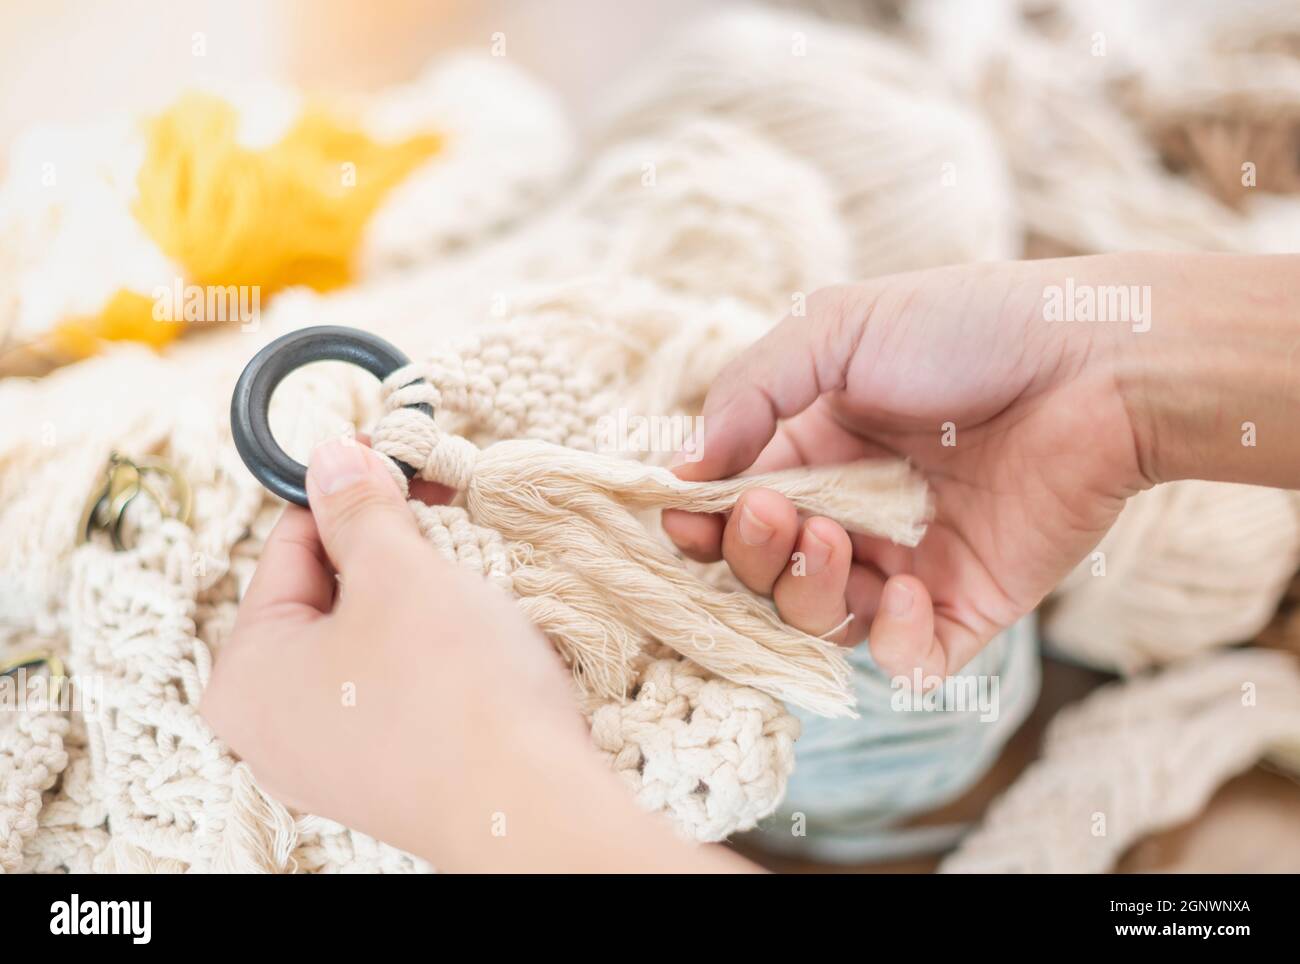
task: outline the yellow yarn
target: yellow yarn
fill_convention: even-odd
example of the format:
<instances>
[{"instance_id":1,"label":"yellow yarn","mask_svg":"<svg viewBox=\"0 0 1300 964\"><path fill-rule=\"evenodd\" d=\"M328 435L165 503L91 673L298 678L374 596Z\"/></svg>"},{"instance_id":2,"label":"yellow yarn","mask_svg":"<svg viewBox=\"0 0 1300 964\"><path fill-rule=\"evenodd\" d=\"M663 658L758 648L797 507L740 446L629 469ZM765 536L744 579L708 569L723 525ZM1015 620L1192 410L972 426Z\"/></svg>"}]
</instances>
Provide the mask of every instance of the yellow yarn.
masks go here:
<instances>
[{"instance_id":1,"label":"yellow yarn","mask_svg":"<svg viewBox=\"0 0 1300 964\"><path fill-rule=\"evenodd\" d=\"M238 115L232 106L212 95L189 93L147 124L146 154L138 176L139 196L132 213L162 252L181 266L188 284L258 286L262 301L287 286L302 285L325 291L350 281L351 262L367 222L387 192L441 147L441 137L426 133L392 143L379 143L318 108L307 109L281 141L266 150L251 150L237 143ZM121 289L97 316L65 322L55 332L56 345L77 355L89 354L100 339L132 339L159 347L180 334L183 324L155 320L151 297Z\"/></svg>"},{"instance_id":2,"label":"yellow yarn","mask_svg":"<svg viewBox=\"0 0 1300 964\"><path fill-rule=\"evenodd\" d=\"M153 319L153 299L149 296L125 289L118 289L97 316L64 321L52 333L52 343L60 354L81 358L94 354L101 341L137 341L160 349L180 334L185 323L174 321L157 321Z\"/></svg>"}]
</instances>

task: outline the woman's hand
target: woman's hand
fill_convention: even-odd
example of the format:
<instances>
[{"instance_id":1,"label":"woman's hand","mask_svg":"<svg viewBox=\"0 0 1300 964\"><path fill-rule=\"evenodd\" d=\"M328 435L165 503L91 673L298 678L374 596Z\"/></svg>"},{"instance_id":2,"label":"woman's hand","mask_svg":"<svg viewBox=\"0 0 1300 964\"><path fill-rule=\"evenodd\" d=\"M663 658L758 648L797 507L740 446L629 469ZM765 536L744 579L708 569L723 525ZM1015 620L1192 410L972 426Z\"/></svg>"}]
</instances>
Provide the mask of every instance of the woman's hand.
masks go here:
<instances>
[{"instance_id":1,"label":"woman's hand","mask_svg":"<svg viewBox=\"0 0 1300 964\"><path fill-rule=\"evenodd\" d=\"M676 838L661 819L642 813L592 748L565 669L552 649L504 594L440 557L421 536L399 492L377 456L359 443L336 439L315 452L306 481L312 512L290 505L270 537L241 607L233 635L221 650L200 710L224 741L248 763L262 786L287 805L340 821L431 860L441 869L737 869L738 859L690 847Z\"/></svg>"},{"instance_id":2,"label":"woman's hand","mask_svg":"<svg viewBox=\"0 0 1300 964\"><path fill-rule=\"evenodd\" d=\"M752 491L728 518L665 513L665 529L685 553L706 562L724 558L749 589L772 596L784 620L816 636L832 631L851 613L854 621L831 638L854 644L869 632L872 656L889 673L943 675L957 671L995 634L1031 610L1107 531L1128 496L1146 485L1134 432L1111 362L1135 325L1045 321L1045 290L1072 277L1078 286L1143 282L1141 256L1132 256L1118 268L1099 259L964 266L903 275L818 292L808 299L806 317L789 317L725 370L705 402L703 457L676 467L682 478L701 480L804 464L835 463L882 456L905 456L925 473L933 489L936 517L915 550L856 535L823 518L799 519L791 503L772 491Z\"/></svg>"}]
</instances>

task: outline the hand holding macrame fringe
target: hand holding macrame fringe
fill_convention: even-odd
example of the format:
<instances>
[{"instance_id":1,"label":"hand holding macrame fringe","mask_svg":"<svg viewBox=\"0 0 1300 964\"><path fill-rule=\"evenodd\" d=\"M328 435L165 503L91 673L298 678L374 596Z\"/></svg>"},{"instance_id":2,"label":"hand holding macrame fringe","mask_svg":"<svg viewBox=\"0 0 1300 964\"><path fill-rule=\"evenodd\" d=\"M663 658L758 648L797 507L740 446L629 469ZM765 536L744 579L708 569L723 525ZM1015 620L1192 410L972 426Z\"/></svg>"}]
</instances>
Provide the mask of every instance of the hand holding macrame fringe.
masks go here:
<instances>
[{"instance_id":1,"label":"hand holding macrame fringe","mask_svg":"<svg viewBox=\"0 0 1300 964\"><path fill-rule=\"evenodd\" d=\"M625 683L632 658L654 639L719 675L826 716L853 715L848 666L837 646L786 625L753 595L716 589L691 574L676 555L651 536L630 510L674 508L710 514L730 510L744 491L761 486L785 494L802 512L827 516L852 531L884 537L912 547L921 539L928 510L928 490L904 461L865 462L821 468L802 468L712 482L685 482L664 468L533 440L506 440L480 449L468 440L448 433L411 405L441 401L435 386L411 380L420 374L415 366L395 373L386 384L388 411L372 433L375 451L414 467L419 477L461 490L471 521L496 531L515 547L512 587L530 617L580 669L587 685L614 692ZM405 475L393 464L393 474L405 491Z\"/></svg>"}]
</instances>

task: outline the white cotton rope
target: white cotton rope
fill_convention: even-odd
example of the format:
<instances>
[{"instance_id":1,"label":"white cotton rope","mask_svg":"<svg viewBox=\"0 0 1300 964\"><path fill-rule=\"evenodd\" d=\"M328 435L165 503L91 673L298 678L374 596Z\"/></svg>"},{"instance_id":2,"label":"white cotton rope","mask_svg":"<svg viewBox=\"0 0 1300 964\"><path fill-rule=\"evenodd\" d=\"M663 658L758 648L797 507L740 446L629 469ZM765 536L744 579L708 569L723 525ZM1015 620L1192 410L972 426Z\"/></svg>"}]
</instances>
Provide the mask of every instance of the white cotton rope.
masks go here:
<instances>
[{"instance_id":1,"label":"white cotton rope","mask_svg":"<svg viewBox=\"0 0 1300 964\"><path fill-rule=\"evenodd\" d=\"M1104 687L1054 718L1045 737L1042 755L1010 790L993 804L985 821L940 868L945 872L1095 873L1107 871L1140 836L1181 824L1201 811L1218 785L1270 756L1294 768L1300 746L1300 668L1291 654L1249 649L1203 654L1158 674Z\"/></svg>"},{"instance_id":2,"label":"white cotton rope","mask_svg":"<svg viewBox=\"0 0 1300 964\"><path fill-rule=\"evenodd\" d=\"M695 24L610 98L602 135L611 142L664 133L687 116L722 120L799 158L823 176L849 240L847 273L839 281L959 262L1011 258L1017 254L1019 229L1008 168L987 121L950 94L929 64L907 48L882 35L831 26L812 18L742 7Z\"/></svg>"},{"instance_id":3,"label":"white cotton rope","mask_svg":"<svg viewBox=\"0 0 1300 964\"><path fill-rule=\"evenodd\" d=\"M374 450L414 468L419 477L462 490L469 519L500 533L508 541L527 547L528 568L539 573L561 570L565 577L546 584L547 597L567 604L575 587L584 586L588 609L601 630L569 635L561 649L569 651L583 639L599 639L598 649L583 654L578 664L607 680L613 667L592 667L602 656L626 667L632 654L609 644L609 625L622 621L721 676L826 716L852 713L843 652L833 644L786 626L750 594L721 591L698 579L636 520L631 510L672 508L703 513L728 512L744 491L761 487L785 494L801 511L830 518L849 529L913 546L922 538L929 507L925 484L903 461L865 462L822 468L802 468L712 482L686 482L667 469L607 455L579 451L536 440L503 440L481 450L462 437L449 434L412 405L440 406L443 396L419 365L401 369L387 378L389 411L371 433ZM393 466L394 478L405 486L403 474Z\"/></svg>"},{"instance_id":4,"label":"white cotton rope","mask_svg":"<svg viewBox=\"0 0 1300 964\"><path fill-rule=\"evenodd\" d=\"M1300 560L1300 494L1280 489L1197 481L1164 484L1129 499L1115 525L1095 548L1060 585L1046 610L1042 633L1054 651L1093 667L1128 674L1181 659L1224 644L1248 641L1262 630L1274 612Z\"/></svg>"}]
</instances>

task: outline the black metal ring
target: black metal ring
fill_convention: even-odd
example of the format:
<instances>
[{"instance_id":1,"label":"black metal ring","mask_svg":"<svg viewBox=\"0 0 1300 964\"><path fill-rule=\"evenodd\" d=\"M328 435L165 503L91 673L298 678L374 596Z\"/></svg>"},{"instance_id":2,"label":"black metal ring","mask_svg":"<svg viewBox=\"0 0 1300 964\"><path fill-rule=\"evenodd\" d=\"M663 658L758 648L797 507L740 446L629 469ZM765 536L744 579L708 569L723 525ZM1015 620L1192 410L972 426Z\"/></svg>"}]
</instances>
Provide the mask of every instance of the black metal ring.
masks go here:
<instances>
[{"instance_id":1,"label":"black metal ring","mask_svg":"<svg viewBox=\"0 0 1300 964\"><path fill-rule=\"evenodd\" d=\"M318 326L288 333L267 344L248 362L235 387L231 403L231 427L236 448L249 470L267 489L290 502L306 507L308 502L305 486L306 467L289 457L274 439L269 424L269 406L274 389L291 372L309 363L328 360L348 362L364 369L382 381L410 361L401 351L383 339L362 330L339 326ZM434 413L431 405L422 403L409 406L432 417ZM399 465L409 480L415 475L416 468L398 460Z\"/></svg>"}]
</instances>

